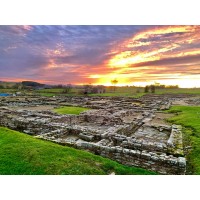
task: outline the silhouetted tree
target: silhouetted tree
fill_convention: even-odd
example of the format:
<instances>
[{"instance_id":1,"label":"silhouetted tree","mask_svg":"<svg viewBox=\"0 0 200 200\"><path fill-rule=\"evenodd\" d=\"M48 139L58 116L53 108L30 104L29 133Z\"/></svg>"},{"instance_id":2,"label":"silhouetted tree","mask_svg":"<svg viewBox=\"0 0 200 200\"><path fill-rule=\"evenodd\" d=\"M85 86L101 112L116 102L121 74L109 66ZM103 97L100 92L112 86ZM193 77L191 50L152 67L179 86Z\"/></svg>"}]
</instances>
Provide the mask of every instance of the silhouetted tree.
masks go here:
<instances>
[{"instance_id":1,"label":"silhouetted tree","mask_svg":"<svg viewBox=\"0 0 200 200\"><path fill-rule=\"evenodd\" d=\"M149 86L145 86L144 91L146 93L150 92L149 91Z\"/></svg>"},{"instance_id":2,"label":"silhouetted tree","mask_svg":"<svg viewBox=\"0 0 200 200\"><path fill-rule=\"evenodd\" d=\"M113 79L112 81L111 79L111 84L113 85L113 89L115 92L116 88L116 84L118 83L118 80L117 79Z\"/></svg>"},{"instance_id":3,"label":"silhouetted tree","mask_svg":"<svg viewBox=\"0 0 200 200\"><path fill-rule=\"evenodd\" d=\"M92 85L84 85L83 88L84 88L83 93L86 95L90 93L91 93L92 89Z\"/></svg>"},{"instance_id":4,"label":"silhouetted tree","mask_svg":"<svg viewBox=\"0 0 200 200\"><path fill-rule=\"evenodd\" d=\"M151 93L155 93L155 86L153 85L150 86L151 92Z\"/></svg>"}]
</instances>

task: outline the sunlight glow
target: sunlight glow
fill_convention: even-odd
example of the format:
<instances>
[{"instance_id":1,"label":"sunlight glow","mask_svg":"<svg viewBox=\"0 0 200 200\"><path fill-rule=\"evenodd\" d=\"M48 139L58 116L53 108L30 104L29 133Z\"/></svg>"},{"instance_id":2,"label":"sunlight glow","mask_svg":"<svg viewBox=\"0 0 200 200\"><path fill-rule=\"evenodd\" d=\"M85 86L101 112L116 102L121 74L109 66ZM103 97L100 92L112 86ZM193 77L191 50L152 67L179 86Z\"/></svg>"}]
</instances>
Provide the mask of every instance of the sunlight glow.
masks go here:
<instances>
[{"instance_id":1,"label":"sunlight glow","mask_svg":"<svg viewBox=\"0 0 200 200\"><path fill-rule=\"evenodd\" d=\"M158 61L167 58L167 59L186 56L200 55L200 50L197 48L192 48L190 49L188 45L192 44L200 40L200 26L176 26L162 27L164 26L156 28L147 30L139 33L130 39L123 41L121 45L124 50L120 51L118 50L115 51L119 53L110 58L108 62L107 67L112 69L114 73L99 75L90 75L89 78L96 79L95 84L111 85L110 80L114 77L119 79L118 85L139 85L143 86L147 85L151 83L152 84L156 81L167 85L171 84L178 85L181 87L196 87L200 86L200 77L198 74L194 75L184 75L183 72L177 73L173 73L173 66L172 69L172 73L170 74L166 73L170 70L169 67L162 66L149 66L144 64L152 61ZM198 67L193 66L192 60L190 63L180 64L175 62L174 66L188 66L188 69L197 69ZM188 46L188 48L181 48L184 46ZM139 67L135 66L136 64L140 64Z\"/></svg>"}]
</instances>

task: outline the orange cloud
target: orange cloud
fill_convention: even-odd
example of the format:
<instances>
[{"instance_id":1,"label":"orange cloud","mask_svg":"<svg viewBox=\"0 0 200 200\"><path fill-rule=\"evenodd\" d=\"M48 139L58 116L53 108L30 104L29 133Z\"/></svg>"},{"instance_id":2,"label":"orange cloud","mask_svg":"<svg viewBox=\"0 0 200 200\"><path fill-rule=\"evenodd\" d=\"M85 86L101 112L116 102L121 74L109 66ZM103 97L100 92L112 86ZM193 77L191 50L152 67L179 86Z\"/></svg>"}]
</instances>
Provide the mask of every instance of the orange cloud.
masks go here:
<instances>
[{"instance_id":1,"label":"orange cloud","mask_svg":"<svg viewBox=\"0 0 200 200\"><path fill-rule=\"evenodd\" d=\"M144 83L139 81L140 76L142 81L144 76L149 81L153 81L157 80L163 82L162 78L174 81L181 86L181 85L188 86L185 84L183 84L183 80L191 80L188 78L194 78L194 75L190 76L184 75L183 69L180 74L178 69L177 71L175 67L179 64L179 60L183 57L187 56L188 60L185 64L180 63L185 66L185 70L187 70L187 66L192 64L189 61L189 56L196 56L200 55L200 51L199 46L194 48L195 44L200 44L200 26L163 26L155 28L151 28L148 30L143 31L135 35L131 38L122 42L120 49L117 50L118 54L114 55L108 62L107 67L113 69L112 73L101 76L89 76L95 78L99 77L98 78L97 83L100 83L108 85L110 80L114 77L120 79L119 83L122 85ZM167 64L167 67L163 67L156 63L161 63L162 60L168 60L169 64ZM177 63L173 63L173 65L170 65L170 58L181 58L177 59ZM166 74L166 71L170 71L171 69L172 74ZM147 63L152 63L149 67ZM186 75L189 71L185 71ZM199 77L197 74L195 77ZM182 79L180 82L180 78Z\"/></svg>"}]
</instances>

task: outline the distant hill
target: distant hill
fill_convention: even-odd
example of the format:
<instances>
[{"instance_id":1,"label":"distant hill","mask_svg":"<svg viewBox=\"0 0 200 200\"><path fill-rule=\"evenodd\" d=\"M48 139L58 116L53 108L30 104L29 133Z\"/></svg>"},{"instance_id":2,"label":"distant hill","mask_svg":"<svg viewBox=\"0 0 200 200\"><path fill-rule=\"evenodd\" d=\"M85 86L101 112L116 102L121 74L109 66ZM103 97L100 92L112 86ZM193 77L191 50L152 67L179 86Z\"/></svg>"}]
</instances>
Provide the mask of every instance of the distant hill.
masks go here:
<instances>
[{"instance_id":1,"label":"distant hill","mask_svg":"<svg viewBox=\"0 0 200 200\"><path fill-rule=\"evenodd\" d=\"M24 86L33 87L41 87L45 86L45 84L37 83L39 82L27 81L22 81L22 85Z\"/></svg>"}]
</instances>

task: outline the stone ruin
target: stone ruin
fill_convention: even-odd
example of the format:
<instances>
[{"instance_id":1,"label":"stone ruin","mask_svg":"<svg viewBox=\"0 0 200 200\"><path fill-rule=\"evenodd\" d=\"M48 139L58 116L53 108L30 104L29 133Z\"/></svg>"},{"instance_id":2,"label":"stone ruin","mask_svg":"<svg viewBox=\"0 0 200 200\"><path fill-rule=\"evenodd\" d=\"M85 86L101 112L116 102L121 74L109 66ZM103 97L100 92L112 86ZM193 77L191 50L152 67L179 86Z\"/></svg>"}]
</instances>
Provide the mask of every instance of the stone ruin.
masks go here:
<instances>
[{"instance_id":1,"label":"stone ruin","mask_svg":"<svg viewBox=\"0 0 200 200\"><path fill-rule=\"evenodd\" d=\"M36 137L55 142L64 145L68 145L80 149L86 150L98 155L109 158L125 165L139 167L157 172L161 174L185 174L186 170L186 160L184 156L181 126L168 124L165 119L171 114L161 112L167 109L171 106L172 102L183 97L171 95L146 95L138 99L121 97L56 97L52 98L46 97L12 97L0 98L0 105L1 109L0 116L0 125L32 135ZM80 106L92 109L77 115L64 115L56 114L53 109L62 106Z\"/></svg>"}]
</instances>

